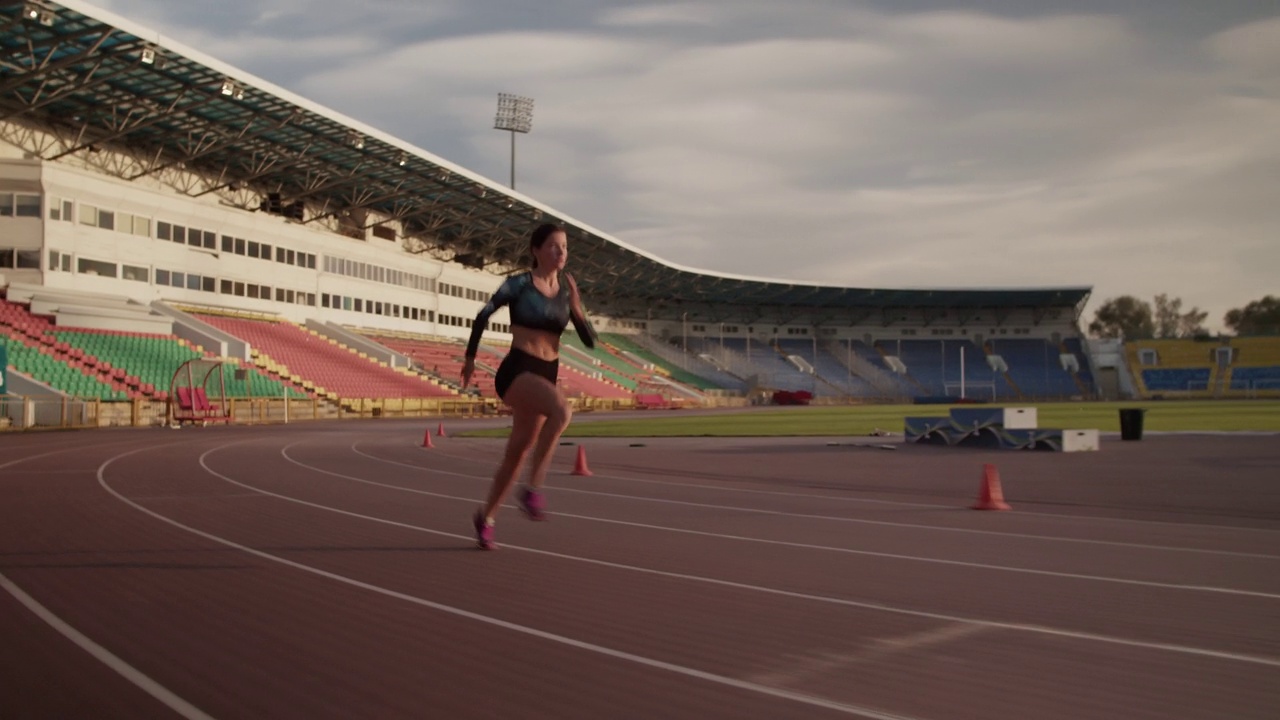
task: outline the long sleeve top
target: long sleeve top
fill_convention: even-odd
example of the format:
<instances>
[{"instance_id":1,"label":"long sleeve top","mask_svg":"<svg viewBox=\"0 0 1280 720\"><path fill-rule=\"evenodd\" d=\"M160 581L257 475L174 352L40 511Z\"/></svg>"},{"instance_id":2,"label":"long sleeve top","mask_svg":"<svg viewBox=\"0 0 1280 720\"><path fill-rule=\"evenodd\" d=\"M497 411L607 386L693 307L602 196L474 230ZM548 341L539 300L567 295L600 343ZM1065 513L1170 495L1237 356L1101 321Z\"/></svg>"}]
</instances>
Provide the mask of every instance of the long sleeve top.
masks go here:
<instances>
[{"instance_id":1,"label":"long sleeve top","mask_svg":"<svg viewBox=\"0 0 1280 720\"><path fill-rule=\"evenodd\" d=\"M571 311L568 287L562 282L558 293L553 297L548 297L535 287L531 271L507 278L477 315L472 325L470 337L465 357L474 358L478 350L479 342L492 314L505 305L510 307L511 324L561 334L571 321L579 337L588 348L594 348L596 335L593 327L585 317L580 317Z\"/></svg>"}]
</instances>

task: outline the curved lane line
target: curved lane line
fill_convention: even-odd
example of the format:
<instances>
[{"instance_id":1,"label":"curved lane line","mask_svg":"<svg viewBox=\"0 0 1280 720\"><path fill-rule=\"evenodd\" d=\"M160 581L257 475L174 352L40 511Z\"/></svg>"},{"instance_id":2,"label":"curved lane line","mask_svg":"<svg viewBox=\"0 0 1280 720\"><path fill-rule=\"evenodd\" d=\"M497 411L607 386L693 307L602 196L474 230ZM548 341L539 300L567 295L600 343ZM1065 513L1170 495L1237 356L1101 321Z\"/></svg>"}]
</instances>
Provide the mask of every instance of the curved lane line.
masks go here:
<instances>
[{"instance_id":1,"label":"curved lane line","mask_svg":"<svg viewBox=\"0 0 1280 720\"><path fill-rule=\"evenodd\" d=\"M155 519L200 537L266 560L354 587L445 613L575 648L692 678L751 692L873 720L916 720L907 716L897 715L749 682L639 655L533 628L400 592L311 566L253 548L189 526L142 506L113 489L106 479L106 470L116 460L137 450L107 460L98 469L98 483L119 501ZM272 493L232 480L208 467L205 460L210 453L239 443L231 443L208 450L200 456L200 464L212 475L263 494L288 500L292 499Z\"/></svg>"},{"instance_id":2,"label":"curved lane line","mask_svg":"<svg viewBox=\"0 0 1280 720\"><path fill-rule=\"evenodd\" d=\"M504 547L550 557L617 569L793 598L958 623L1142 648L1276 667L1280 667L1280 658L1137 640L1031 624L998 622L903 608L887 605L804 593L624 564L504 543ZM227 482L272 497L337 514L424 533L473 542L475 538L353 512L273 492L236 480L209 467L206 460L209 455L228 446L220 446L203 454L198 461L207 472ZM375 485L380 484L315 468L310 468L317 472ZM423 493L449 499L462 499L431 493Z\"/></svg>"},{"instance_id":3,"label":"curved lane line","mask_svg":"<svg viewBox=\"0 0 1280 720\"><path fill-rule=\"evenodd\" d=\"M1129 543L1031 534L944 527L928 525L786 512L737 506L729 506L577 489L573 488L557 487L556 491L659 503L778 516L882 526L899 527L932 531L1021 538L1055 542L1115 546L1165 551L1210 554L1273 560L1280 559L1280 556L1263 554ZM383 463L400 466L431 474L441 474L487 481L490 477L435 469L383 458L361 451L354 442L350 448L357 454ZM474 464L480 463L465 457L440 453L451 458Z\"/></svg>"},{"instance_id":4,"label":"curved lane line","mask_svg":"<svg viewBox=\"0 0 1280 720\"><path fill-rule=\"evenodd\" d=\"M34 614L60 634L112 670L184 718L191 720L213 720L212 716L208 715L129 664L73 627L42 605L0 572L0 586ZM5 467L29 460L65 452L80 452L86 447L74 447L27 457L0 465ZM152 448L145 447L111 458L114 459Z\"/></svg>"}]
</instances>

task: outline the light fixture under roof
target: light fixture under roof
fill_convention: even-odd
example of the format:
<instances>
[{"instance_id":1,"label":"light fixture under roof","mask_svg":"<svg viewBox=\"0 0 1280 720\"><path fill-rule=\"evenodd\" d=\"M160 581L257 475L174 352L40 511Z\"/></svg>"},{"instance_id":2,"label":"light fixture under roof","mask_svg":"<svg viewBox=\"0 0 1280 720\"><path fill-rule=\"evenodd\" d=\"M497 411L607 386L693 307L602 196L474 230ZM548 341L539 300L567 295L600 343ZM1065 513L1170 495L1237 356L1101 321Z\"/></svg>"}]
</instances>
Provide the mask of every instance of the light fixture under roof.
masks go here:
<instances>
[{"instance_id":1,"label":"light fixture under roof","mask_svg":"<svg viewBox=\"0 0 1280 720\"><path fill-rule=\"evenodd\" d=\"M363 150L365 146L365 140L363 136L355 131L352 131L348 133L346 140L351 146L358 150Z\"/></svg>"},{"instance_id":2,"label":"light fixture under roof","mask_svg":"<svg viewBox=\"0 0 1280 720\"><path fill-rule=\"evenodd\" d=\"M245 96L245 92L244 88L233 80L225 79L221 85L220 90L221 94L225 96L231 97L236 100L242 100Z\"/></svg>"},{"instance_id":3,"label":"light fixture under roof","mask_svg":"<svg viewBox=\"0 0 1280 720\"><path fill-rule=\"evenodd\" d=\"M22 15L24 20L37 22L42 25L47 26L52 26L56 20L56 15L54 10L38 2L27 2L23 4Z\"/></svg>"}]
</instances>

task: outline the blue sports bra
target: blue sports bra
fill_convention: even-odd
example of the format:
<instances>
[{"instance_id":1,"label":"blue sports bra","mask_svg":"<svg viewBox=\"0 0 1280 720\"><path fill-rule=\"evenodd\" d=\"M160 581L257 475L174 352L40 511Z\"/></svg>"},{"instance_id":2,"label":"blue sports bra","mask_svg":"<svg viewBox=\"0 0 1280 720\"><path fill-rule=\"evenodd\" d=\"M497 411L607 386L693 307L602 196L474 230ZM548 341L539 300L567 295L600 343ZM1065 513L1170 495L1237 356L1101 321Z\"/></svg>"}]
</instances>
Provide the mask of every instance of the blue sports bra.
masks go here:
<instances>
[{"instance_id":1,"label":"blue sports bra","mask_svg":"<svg viewBox=\"0 0 1280 720\"><path fill-rule=\"evenodd\" d=\"M580 318L571 312L567 284L561 281L559 291L554 297L547 297L535 287L531 271L507 278L474 319L466 354L467 358L474 358L477 352L481 336L494 312L504 306L509 306L511 324L561 335L571 320L580 338L588 348L594 348L594 330L585 318Z\"/></svg>"}]
</instances>

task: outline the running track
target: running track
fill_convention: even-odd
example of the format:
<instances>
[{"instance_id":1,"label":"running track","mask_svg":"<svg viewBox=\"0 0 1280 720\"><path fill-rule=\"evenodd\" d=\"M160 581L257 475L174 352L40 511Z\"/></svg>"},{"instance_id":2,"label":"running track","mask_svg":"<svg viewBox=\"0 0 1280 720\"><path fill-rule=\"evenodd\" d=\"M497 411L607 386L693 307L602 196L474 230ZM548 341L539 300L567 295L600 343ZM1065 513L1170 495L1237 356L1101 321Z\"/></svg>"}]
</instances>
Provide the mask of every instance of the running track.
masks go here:
<instances>
[{"instance_id":1,"label":"running track","mask_svg":"<svg viewBox=\"0 0 1280 720\"><path fill-rule=\"evenodd\" d=\"M1280 448L1274 437L1150 436L1139 444L1104 438L1103 453L1060 455L902 447L892 453L853 439L836 446L823 439L585 441L593 477L570 476L575 447L560 447L549 493L551 521L531 524L509 507L498 520L499 553L475 551L468 519L492 472L501 441L434 437L435 449L420 448L424 424L386 421L262 428L120 430L0 436L0 716L7 718L643 718L842 717L922 719L1273 718L1280 707ZM997 462L1012 513L970 512L984 462Z\"/></svg>"}]
</instances>

